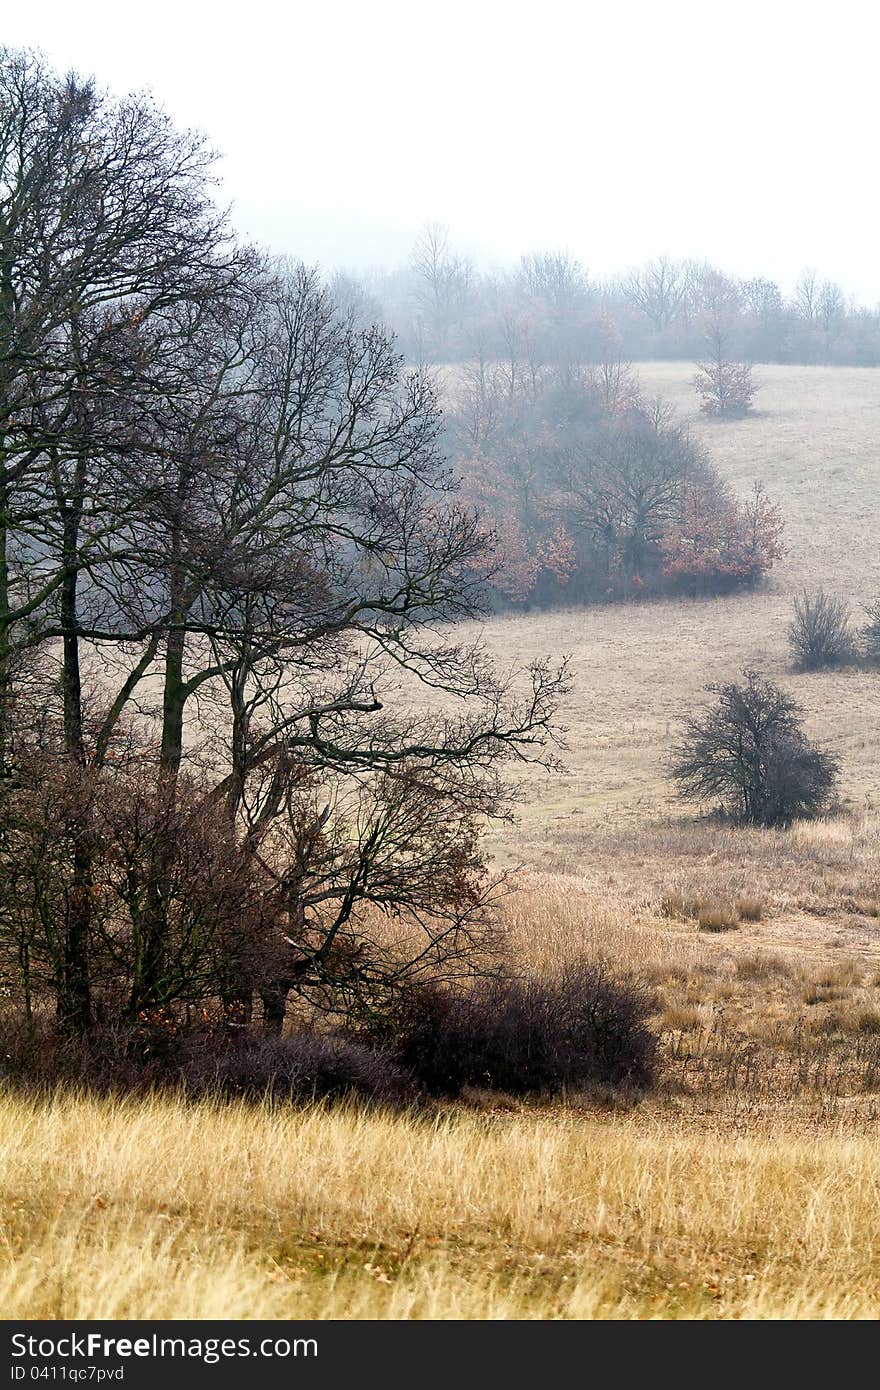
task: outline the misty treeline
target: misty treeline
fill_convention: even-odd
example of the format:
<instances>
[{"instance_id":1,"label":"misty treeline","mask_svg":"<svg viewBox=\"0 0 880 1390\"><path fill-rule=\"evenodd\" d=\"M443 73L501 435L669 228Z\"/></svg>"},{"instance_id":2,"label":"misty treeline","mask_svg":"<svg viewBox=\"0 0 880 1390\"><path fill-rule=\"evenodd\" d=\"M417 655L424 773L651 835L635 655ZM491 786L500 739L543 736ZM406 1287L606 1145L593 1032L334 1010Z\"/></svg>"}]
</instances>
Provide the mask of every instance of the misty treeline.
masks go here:
<instances>
[{"instance_id":1,"label":"misty treeline","mask_svg":"<svg viewBox=\"0 0 880 1390\"><path fill-rule=\"evenodd\" d=\"M462 367L446 413L447 448L462 470L464 493L494 522L499 552L490 579L493 601L500 606L548 606L667 594L707 595L758 583L782 554L783 518L758 482L745 498L738 498L717 472L707 452L662 400L642 398L634 375L620 362L561 375L554 368L510 392L498 364L480 362Z\"/></svg>"},{"instance_id":2,"label":"misty treeline","mask_svg":"<svg viewBox=\"0 0 880 1390\"><path fill-rule=\"evenodd\" d=\"M664 593L715 594L760 581L781 554L782 515L758 483L744 499L723 483L707 452L661 400L645 400L628 359L636 341L626 342L609 289L593 284L578 263L565 254L525 256L516 271L494 276L480 275L451 248L444 228L430 227L421 235L408 268L367 285L337 274L334 291L360 321L391 321L409 357L434 363L444 394L444 447L463 477L465 495L490 519L498 536L498 560L489 583L495 606L549 606ZM705 358L696 384L710 413L738 415L748 411L752 388L747 364L737 364L728 293L702 268L700 310L695 307L697 267L676 267L673 278L682 296L668 312L676 323L685 312Z\"/></svg>"},{"instance_id":3,"label":"misty treeline","mask_svg":"<svg viewBox=\"0 0 880 1390\"><path fill-rule=\"evenodd\" d=\"M33 54L2 51L0 70L0 984L10 1008L27 1023L51 1010L69 1035L113 1019L170 1028L206 1009L246 1026L258 999L265 1023L280 1028L289 993L327 1012L367 1016L408 982L449 980L478 967L492 947L492 885L477 835L484 818L508 813L512 761L554 762L553 710L565 685L565 670L546 661L504 676L450 624L477 608L499 549L442 459L440 414L428 375L406 369L391 339L300 264L279 265L237 242L212 203L211 154L199 137L179 132L148 98L113 99L78 77L57 77Z\"/></svg>"},{"instance_id":4,"label":"misty treeline","mask_svg":"<svg viewBox=\"0 0 880 1390\"><path fill-rule=\"evenodd\" d=\"M455 248L448 227L431 223L420 232L407 263L393 269L337 275L338 292L360 308L392 325L409 359L439 363L487 357L508 363L514 374L526 374L550 361L590 366L616 356L624 360L702 360L720 332L730 361L866 366L880 365L880 306L865 307L846 295L841 286L814 268L803 269L790 293L765 276L742 279L706 261L659 256L614 276L596 277L571 254L554 249L524 254L515 266L484 270Z\"/></svg>"}]
</instances>

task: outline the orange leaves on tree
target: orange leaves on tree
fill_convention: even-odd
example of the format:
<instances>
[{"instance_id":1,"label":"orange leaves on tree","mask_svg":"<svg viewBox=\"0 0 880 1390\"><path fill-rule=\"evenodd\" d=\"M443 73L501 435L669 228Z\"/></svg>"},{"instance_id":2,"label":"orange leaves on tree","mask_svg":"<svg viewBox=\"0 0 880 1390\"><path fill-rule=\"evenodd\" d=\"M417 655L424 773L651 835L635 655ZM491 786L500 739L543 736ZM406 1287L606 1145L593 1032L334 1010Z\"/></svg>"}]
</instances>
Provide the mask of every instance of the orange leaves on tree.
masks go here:
<instances>
[{"instance_id":1,"label":"orange leaves on tree","mask_svg":"<svg viewBox=\"0 0 880 1390\"><path fill-rule=\"evenodd\" d=\"M751 497L745 502L701 490L691 492L685 500L680 521L667 528L660 542L663 559L663 574L669 578L697 582L726 580L738 583L752 582L763 576L784 553L781 540L784 525L780 509L770 501L760 483L756 483Z\"/></svg>"}]
</instances>

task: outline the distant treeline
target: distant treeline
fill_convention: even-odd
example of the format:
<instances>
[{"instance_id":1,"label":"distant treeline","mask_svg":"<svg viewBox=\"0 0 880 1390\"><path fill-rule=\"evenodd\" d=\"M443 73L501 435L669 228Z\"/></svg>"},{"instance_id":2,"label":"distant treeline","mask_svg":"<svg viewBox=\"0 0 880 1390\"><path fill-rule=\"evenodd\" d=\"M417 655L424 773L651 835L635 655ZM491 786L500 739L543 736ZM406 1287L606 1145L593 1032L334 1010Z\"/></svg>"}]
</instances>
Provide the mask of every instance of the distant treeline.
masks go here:
<instances>
[{"instance_id":1,"label":"distant treeline","mask_svg":"<svg viewBox=\"0 0 880 1390\"><path fill-rule=\"evenodd\" d=\"M790 297L770 278L738 279L708 262L658 257L627 273L599 280L567 252L543 252L524 255L513 269L481 272L451 245L446 228L431 225L422 232L406 265L356 279L338 275L336 293L372 318L381 318L396 331L404 353L413 360L437 362L488 358L510 362L512 372L527 374L551 354L586 363L601 362L611 349L625 359L699 359L705 354L706 334L722 325L729 357L753 362L876 366L880 361L880 306L869 309L847 298L840 286L811 268L803 271Z\"/></svg>"},{"instance_id":2,"label":"distant treeline","mask_svg":"<svg viewBox=\"0 0 880 1390\"><path fill-rule=\"evenodd\" d=\"M338 274L331 289L340 308L361 324L382 320L396 329L402 351L413 360L444 364L444 451L461 479L463 492L494 533L495 562L487 593L493 607L550 606L679 593L701 596L759 583L781 554L782 515L757 482L748 500L736 497L717 472L707 452L662 400L646 400L627 358L661 355L706 358L722 371L749 371L733 365L749 336L753 353L772 318L778 342L797 340L804 356L823 358L852 326L839 289L840 331L831 315L832 288L803 278L797 305L785 305L778 290L765 281L742 285L710 267L659 260L613 285L596 285L577 262L563 252L526 256L509 274L481 275L450 247L443 228L425 230L407 268L363 284ZM816 307L810 320L801 304L810 294Z\"/></svg>"}]
</instances>

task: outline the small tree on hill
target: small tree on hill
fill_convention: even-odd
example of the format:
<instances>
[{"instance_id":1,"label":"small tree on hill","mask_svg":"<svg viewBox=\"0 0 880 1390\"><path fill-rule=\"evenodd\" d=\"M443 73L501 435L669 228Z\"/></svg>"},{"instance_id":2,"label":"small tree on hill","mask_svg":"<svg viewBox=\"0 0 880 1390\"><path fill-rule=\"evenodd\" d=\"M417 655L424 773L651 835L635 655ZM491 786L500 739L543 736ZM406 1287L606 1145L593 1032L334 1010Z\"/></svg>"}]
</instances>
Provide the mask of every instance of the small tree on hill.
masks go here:
<instances>
[{"instance_id":1,"label":"small tree on hill","mask_svg":"<svg viewBox=\"0 0 880 1390\"><path fill-rule=\"evenodd\" d=\"M707 334L708 353L706 360L698 364L699 370L694 379L694 384L701 401L701 408L705 414L722 417L732 417L743 416L750 411L756 387L750 364L733 362L728 356L726 334L720 326L714 326Z\"/></svg>"},{"instance_id":2,"label":"small tree on hill","mask_svg":"<svg viewBox=\"0 0 880 1390\"><path fill-rule=\"evenodd\" d=\"M742 823L766 826L786 826L798 818L812 818L826 811L836 790L839 762L837 756L812 744L803 731L801 709L787 693L754 671L745 670L741 681L710 685L707 689L718 697L716 703L702 715L687 718L668 767L681 797L720 805Z\"/></svg>"}]
</instances>

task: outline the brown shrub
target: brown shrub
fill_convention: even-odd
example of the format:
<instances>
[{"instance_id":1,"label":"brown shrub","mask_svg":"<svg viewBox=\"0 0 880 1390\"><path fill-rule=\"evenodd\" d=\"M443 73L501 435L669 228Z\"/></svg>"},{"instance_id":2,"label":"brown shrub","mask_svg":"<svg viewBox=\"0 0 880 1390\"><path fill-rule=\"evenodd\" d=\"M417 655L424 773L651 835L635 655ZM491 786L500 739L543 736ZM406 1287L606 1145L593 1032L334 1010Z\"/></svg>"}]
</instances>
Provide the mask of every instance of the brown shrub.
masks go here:
<instances>
[{"instance_id":1,"label":"brown shrub","mask_svg":"<svg viewBox=\"0 0 880 1390\"><path fill-rule=\"evenodd\" d=\"M700 930L706 932L717 933L735 930L739 925L739 920L736 910L729 906L718 905L705 908L699 912L697 923Z\"/></svg>"},{"instance_id":2,"label":"brown shrub","mask_svg":"<svg viewBox=\"0 0 880 1390\"><path fill-rule=\"evenodd\" d=\"M415 1075L422 1087L433 1095L458 1095L466 1085L514 1093L558 1093L565 1089L596 1086L645 1087L653 1081L656 1039L645 1024L653 1005L648 995L636 985L611 979L603 968L575 961L564 966L553 979L529 979L496 977L482 981L467 993L424 988L411 992L393 1019L385 1022L381 1035L393 1047L400 1063Z\"/></svg>"},{"instance_id":3,"label":"brown shrub","mask_svg":"<svg viewBox=\"0 0 880 1390\"><path fill-rule=\"evenodd\" d=\"M738 978L753 981L764 980L777 976L782 977L791 975L791 969L786 961L782 957L763 952L758 952L753 954L738 956L735 962L735 970Z\"/></svg>"},{"instance_id":4,"label":"brown shrub","mask_svg":"<svg viewBox=\"0 0 880 1390\"><path fill-rule=\"evenodd\" d=\"M761 921L764 915L765 906L760 898L749 895L744 895L737 898L735 906L740 921L753 922Z\"/></svg>"},{"instance_id":5,"label":"brown shrub","mask_svg":"<svg viewBox=\"0 0 880 1390\"><path fill-rule=\"evenodd\" d=\"M383 1046L369 1046L345 1036L312 1032L295 1032L283 1037L263 1037L247 1034L230 1039L226 1045L213 1050L197 1044L186 1047L178 1074L188 1093L195 1095L214 1095L283 1101L306 1101L318 1098L358 1097L374 1103L401 1104L413 1098L412 1081Z\"/></svg>"},{"instance_id":6,"label":"brown shrub","mask_svg":"<svg viewBox=\"0 0 880 1390\"><path fill-rule=\"evenodd\" d=\"M221 1023L208 1023L186 1032L177 1027L169 1015L165 1021L157 1017L148 1024L104 1026L76 1039L63 1035L45 1018L24 1030L15 1018L7 1017L0 1024L0 1047L4 1059L0 1073L8 1081L27 1090L50 1090L61 1083L99 1093L122 1094L181 1088L190 1097L248 1098L303 1102L318 1098L335 1099L348 1096L379 1104L402 1104L414 1099L414 1083L385 1049L339 1035L303 1031L280 1038L230 1030Z\"/></svg>"}]
</instances>

